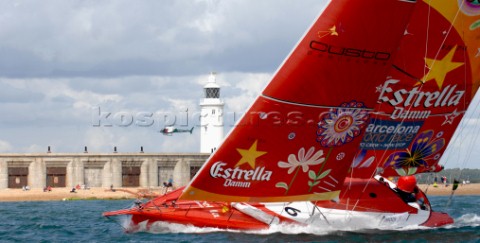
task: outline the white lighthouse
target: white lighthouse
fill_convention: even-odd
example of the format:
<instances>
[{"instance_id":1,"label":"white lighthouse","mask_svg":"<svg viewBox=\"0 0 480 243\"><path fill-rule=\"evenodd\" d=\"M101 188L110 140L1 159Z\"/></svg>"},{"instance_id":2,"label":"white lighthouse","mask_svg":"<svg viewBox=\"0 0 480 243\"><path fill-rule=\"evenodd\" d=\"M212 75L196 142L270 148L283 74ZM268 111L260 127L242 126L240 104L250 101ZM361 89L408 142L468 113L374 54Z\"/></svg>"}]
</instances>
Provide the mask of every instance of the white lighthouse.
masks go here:
<instances>
[{"instance_id":1,"label":"white lighthouse","mask_svg":"<svg viewBox=\"0 0 480 243\"><path fill-rule=\"evenodd\" d=\"M207 83L204 87L204 98L200 104L201 110L201 131L200 135L201 139L200 152L203 153L210 153L217 149L224 137L224 131L223 112L224 102L220 98L220 86L216 82L216 73L212 72L209 77Z\"/></svg>"}]
</instances>

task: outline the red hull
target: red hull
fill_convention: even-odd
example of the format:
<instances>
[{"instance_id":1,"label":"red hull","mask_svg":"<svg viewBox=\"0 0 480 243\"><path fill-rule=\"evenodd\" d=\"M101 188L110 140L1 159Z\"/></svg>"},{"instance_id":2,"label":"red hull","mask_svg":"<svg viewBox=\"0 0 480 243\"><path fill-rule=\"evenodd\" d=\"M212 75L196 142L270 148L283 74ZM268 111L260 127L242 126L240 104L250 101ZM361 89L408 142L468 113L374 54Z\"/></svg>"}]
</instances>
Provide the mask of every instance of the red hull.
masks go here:
<instances>
[{"instance_id":1,"label":"red hull","mask_svg":"<svg viewBox=\"0 0 480 243\"><path fill-rule=\"evenodd\" d=\"M204 202L181 200L177 200L182 188L154 199L144 204L129 209L103 213L104 216L131 215L132 228L147 220L147 227L156 222L162 222L213 228L241 230L255 230L268 229L275 218L276 223L291 224L303 224L270 210L263 204L248 204L257 211L249 214L234 207L229 203L215 202ZM407 213L411 215L417 214L419 210L406 204L388 185L381 183L374 179L369 180L355 179L346 179L338 202L328 201L317 202L315 206L325 209L345 210L345 212L378 213L389 213L398 214ZM445 213L431 212L427 220L420 225L431 227L437 227L453 223L453 219ZM270 216L272 220L257 218L258 213ZM430 209L430 205L424 194L420 192L425 199L425 206Z\"/></svg>"},{"instance_id":2,"label":"red hull","mask_svg":"<svg viewBox=\"0 0 480 243\"><path fill-rule=\"evenodd\" d=\"M431 227L438 227L446 225L452 224L455 222L454 221L448 214L441 212L432 212L429 219L423 224L422 225L422 226Z\"/></svg>"}]
</instances>

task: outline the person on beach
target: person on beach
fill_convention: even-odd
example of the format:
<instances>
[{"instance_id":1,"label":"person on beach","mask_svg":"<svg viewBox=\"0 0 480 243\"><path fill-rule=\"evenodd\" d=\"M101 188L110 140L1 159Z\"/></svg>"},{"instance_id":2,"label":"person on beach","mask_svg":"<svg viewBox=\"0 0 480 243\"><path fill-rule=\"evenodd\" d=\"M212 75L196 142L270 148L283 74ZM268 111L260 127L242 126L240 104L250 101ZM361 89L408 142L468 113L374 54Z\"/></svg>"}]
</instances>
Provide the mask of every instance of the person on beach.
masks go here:
<instances>
[{"instance_id":1,"label":"person on beach","mask_svg":"<svg viewBox=\"0 0 480 243\"><path fill-rule=\"evenodd\" d=\"M170 177L167 184L167 182L165 182L163 183L164 187L169 188L167 187L172 187L173 185L173 179Z\"/></svg>"}]
</instances>

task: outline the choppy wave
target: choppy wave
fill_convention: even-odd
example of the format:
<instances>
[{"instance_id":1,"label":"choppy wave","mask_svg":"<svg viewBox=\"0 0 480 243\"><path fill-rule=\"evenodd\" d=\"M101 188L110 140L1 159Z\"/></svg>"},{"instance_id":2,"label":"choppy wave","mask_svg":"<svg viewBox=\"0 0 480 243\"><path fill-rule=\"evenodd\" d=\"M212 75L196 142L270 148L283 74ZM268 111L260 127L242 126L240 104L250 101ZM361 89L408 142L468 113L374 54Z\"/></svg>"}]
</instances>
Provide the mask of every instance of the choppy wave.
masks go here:
<instances>
[{"instance_id":1,"label":"choppy wave","mask_svg":"<svg viewBox=\"0 0 480 243\"><path fill-rule=\"evenodd\" d=\"M354 230L348 229L336 230L326 227L279 225L266 230L244 232L231 230L221 230L213 228L200 228L175 224L159 223L147 228L146 226L135 233L125 230L129 225L129 219L125 217L120 217L115 221L101 216L102 212L124 208L132 203L129 201L79 201L0 203L0 242L28 242L32 241L63 242L73 241L78 242L163 242L169 241L175 242L272 242L285 241L289 242L350 241L392 241L396 239L400 241L424 242L425 240L439 242L478 242L480 235L480 196L471 196L454 199L451 206L445 210L455 219L455 223L450 226L438 228L414 227L408 227L395 230ZM432 197L431 201L435 208L439 209L445 206L449 198L443 197Z\"/></svg>"},{"instance_id":2,"label":"choppy wave","mask_svg":"<svg viewBox=\"0 0 480 243\"><path fill-rule=\"evenodd\" d=\"M480 215L474 213L470 213L461 216L455 220L455 224L454 225L459 227L463 227L467 226L476 227L480 226Z\"/></svg>"}]
</instances>

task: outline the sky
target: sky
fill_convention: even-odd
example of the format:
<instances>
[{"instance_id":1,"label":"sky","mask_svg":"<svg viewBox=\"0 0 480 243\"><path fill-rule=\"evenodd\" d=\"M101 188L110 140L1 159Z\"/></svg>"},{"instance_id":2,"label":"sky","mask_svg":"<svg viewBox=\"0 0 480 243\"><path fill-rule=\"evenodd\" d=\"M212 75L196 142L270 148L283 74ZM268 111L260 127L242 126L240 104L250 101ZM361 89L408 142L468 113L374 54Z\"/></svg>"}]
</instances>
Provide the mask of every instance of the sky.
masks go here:
<instances>
[{"instance_id":1,"label":"sky","mask_svg":"<svg viewBox=\"0 0 480 243\"><path fill-rule=\"evenodd\" d=\"M72 153L82 152L87 145L89 152L110 153L116 145L119 152L139 152L142 145L145 152L198 152L200 148L198 128L191 134L161 135L160 130L171 123L189 128L198 125L199 104L210 72L217 72L217 81L221 86L221 95L225 103L225 115L226 133L268 82L278 67L326 4L327 0L242 0L108 1L62 1L18 1L0 0L0 139L0 153L22 153L45 152L50 145L52 152ZM472 142L461 139L450 147L455 151L461 151L475 144L478 124L475 117L466 120L464 129ZM480 168L480 161L473 160L480 157L480 151L475 151L466 159L473 162L446 162L447 167ZM145 125L141 118L145 114L153 114L151 123ZM471 116L478 117L478 111Z\"/></svg>"}]
</instances>

